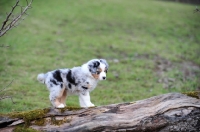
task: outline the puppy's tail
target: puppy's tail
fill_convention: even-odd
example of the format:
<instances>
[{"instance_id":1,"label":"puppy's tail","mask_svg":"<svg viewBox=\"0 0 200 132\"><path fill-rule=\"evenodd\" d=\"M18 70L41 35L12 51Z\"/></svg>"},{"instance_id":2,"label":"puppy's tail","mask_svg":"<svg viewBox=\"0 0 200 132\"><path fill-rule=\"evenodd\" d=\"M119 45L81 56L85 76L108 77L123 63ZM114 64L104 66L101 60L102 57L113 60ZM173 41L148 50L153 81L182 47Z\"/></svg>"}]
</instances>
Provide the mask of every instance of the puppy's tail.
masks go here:
<instances>
[{"instance_id":1,"label":"puppy's tail","mask_svg":"<svg viewBox=\"0 0 200 132\"><path fill-rule=\"evenodd\" d=\"M40 73L39 75L38 73L37 79L39 82L44 84L45 82L45 74L44 73Z\"/></svg>"}]
</instances>

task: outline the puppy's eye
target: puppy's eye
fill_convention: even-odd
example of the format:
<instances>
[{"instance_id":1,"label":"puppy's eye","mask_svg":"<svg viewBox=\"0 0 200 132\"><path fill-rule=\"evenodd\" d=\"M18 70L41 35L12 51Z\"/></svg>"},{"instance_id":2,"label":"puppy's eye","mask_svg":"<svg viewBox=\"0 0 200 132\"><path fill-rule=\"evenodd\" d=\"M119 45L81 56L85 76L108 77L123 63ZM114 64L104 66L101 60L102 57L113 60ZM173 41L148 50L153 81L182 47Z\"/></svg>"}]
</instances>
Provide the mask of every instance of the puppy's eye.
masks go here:
<instances>
[{"instance_id":1,"label":"puppy's eye","mask_svg":"<svg viewBox=\"0 0 200 132\"><path fill-rule=\"evenodd\" d=\"M98 74L100 74L100 71L95 72Z\"/></svg>"},{"instance_id":2,"label":"puppy's eye","mask_svg":"<svg viewBox=\"0 0 200 132\"><path fill-rule=\"evenodd\" d=\"M109 71L105 70L105 74L106 73Z\"/></svg>"}]
</instances>

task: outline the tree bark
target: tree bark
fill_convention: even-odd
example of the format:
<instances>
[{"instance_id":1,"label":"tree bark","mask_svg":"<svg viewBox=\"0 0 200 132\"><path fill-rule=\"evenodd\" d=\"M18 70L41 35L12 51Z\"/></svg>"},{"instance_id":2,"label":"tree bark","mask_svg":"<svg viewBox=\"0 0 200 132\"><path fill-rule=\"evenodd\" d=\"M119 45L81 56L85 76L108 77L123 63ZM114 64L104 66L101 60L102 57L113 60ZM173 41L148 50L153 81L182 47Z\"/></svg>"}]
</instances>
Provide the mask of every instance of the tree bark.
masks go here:
<instances>
[{"instance_id":1,"label":"tree bark","mask_svg":"<svg viewBox=\"0 0 200 132\"><path fill-rule=\"evenodd\" d=\"M113 104L105 106L96 107L92 108L75 110L63 109L56 109L50 108L48 112L41 117L30 121L28 127L41 131L58 131L77 132L100 131L121 131L144 132L200 132L200 100L192 97L177 93L170 93L162 95L153 97L147 99L134 102L118 104ZM20 124L24 124L26 123L25 119L19 118L12 118L4 116L0 116L0 131L11 131ZM43 125L36 125L37 120L43 121Z\"/></svg>"}]
</instances>

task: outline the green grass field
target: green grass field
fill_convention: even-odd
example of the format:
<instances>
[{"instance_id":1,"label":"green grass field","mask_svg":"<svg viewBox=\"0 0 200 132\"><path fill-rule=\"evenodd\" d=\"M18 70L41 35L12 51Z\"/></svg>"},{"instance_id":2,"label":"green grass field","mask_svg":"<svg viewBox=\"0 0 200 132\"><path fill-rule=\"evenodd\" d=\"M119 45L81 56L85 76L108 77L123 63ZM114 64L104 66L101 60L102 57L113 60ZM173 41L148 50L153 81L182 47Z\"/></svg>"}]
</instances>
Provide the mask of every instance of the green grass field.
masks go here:
<instances>
[{"instance_id":1,"label":"green grass field","mask_svg":"<svg viewBox=\"0 0 200 132\"><path fill-rule=\"evenodd\" d=\"M34 0L32 5L32 9L28 11L29 16L16 27L11 30L4 36L0 38L0 89L4 88L14 79L13 83L4 91L0 93L0 96L7 95L12 96L15 104L9 99L0 100L0 113L7 113L13 111L22 111L50 107L49 93L44 85L40 84L36 79L38 73L45 72L60 68L69 68L80 65L89 60L95 58L106 58L110 66L106 80L99 83L97 87L91 94L91 100L96 106L118 103L134 101L170 92L183 92L196 90L200 90L200 13L193 13L196 5L183 4L179 3L155 0L103 0L99 1L91 0L61 0L57 1L51 0L46 1ZM6 12L9 12L16 0L0 0L0 22L2 23L6 16ZM69 96L66 102L68 106L78 106L78 96ZM21 5L26 5L26 1L21 0ZM9 45L9 48L2 47L2 45Z\"/></svg>"}]
</instances>

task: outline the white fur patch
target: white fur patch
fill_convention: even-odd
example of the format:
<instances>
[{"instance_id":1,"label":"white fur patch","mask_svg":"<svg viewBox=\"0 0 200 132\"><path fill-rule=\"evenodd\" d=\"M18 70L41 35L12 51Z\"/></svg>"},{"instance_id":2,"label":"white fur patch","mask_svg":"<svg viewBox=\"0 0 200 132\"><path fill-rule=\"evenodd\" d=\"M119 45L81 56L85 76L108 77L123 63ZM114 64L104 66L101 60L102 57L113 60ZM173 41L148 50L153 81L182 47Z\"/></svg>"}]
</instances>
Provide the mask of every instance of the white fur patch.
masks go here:
<instances>
[{"instance_id":1,"label":"white fur patch","mask_svg":"<svg viewBox=\"0 0 200 132\"><path fill-rule=\"evenodd\" d=\"M42 74L38 74L37 79L40 83L44 83L45 78L45 74L41 73Z\"/></svg>"},{"instance_id":2,"label":"white fur patch","mask_svg":"<svg viewBox=\"0 0 200 132\"><path fill-rule=\"evenodd\" d=\"M105 71L106 65L102 63L100 63L100 66L98 67L100 67L102 71L99 76L99 80L105 80L106 79L106 75Z\"/></svg>"}]
</instances>

